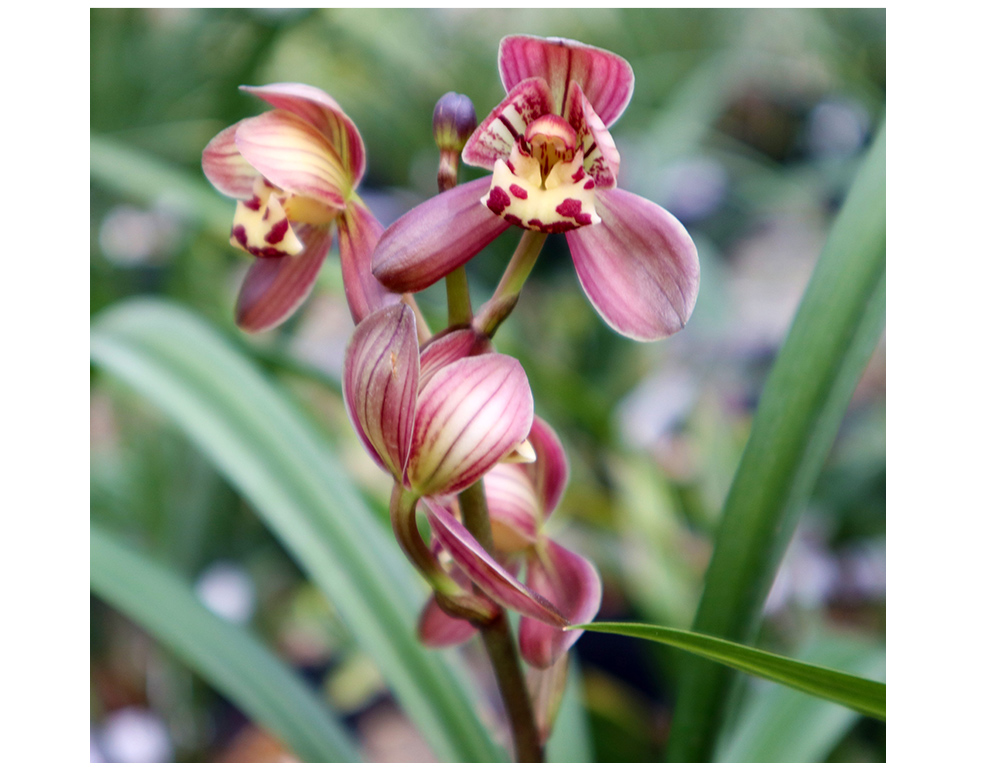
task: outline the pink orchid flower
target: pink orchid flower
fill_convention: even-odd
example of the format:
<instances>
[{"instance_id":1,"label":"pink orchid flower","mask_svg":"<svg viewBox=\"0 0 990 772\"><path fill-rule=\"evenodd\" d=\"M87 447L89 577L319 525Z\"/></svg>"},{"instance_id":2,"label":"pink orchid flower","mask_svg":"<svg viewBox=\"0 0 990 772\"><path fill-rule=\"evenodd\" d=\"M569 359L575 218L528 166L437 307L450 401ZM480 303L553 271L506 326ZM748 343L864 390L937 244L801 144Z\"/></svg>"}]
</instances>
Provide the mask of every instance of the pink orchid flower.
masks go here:
<instances>
[{"instance_id":1,"label":"pink orchid flower","mask_svg":"<svg viewBox=\"0 0 990 772\"><path fill-rule=\"evenodd\" d=\"M202 165L208 180L222 193L238 200L231 232L231 244L256 258L243 282L237 301L237 323L251 333L274 327L291 315L309 295L332 242L332 226L337 226L345 293L355 323L390 300L389 294L371 275L369 260L384 229L354 192L365 171L365 150L356 126L328 94L312 86L283 82L262 87L241 87L271 104L276 109L241 121L219 133L203 151Z\"/></svg>"},{"instance_id":2,"label":"pink orchid flower","mask_svg":"<svg viewBox=\"0 0 990 772\"><path fill-rule=\"evenodd\" d=\"M544 532L545 522L559 502L567 483L568 465L560 440L550 426L537 416L528 438L537 458L532 464L499 464L484 476L484 482L496 553L502 557L503 567L518 568L523 562L526 566L525 585L529 591L548 602L573 624L589 623L599 611L602 590L600 578L590 561L550 540ZM477 544L445 506L430 500L428 506L430 523L439 545L448 551L464 576L488 593L491 556L479 554ZM519 629L520 650L525 660L535 668L550 668L580 637L581 630L564 631L559 625L548 624L537 615L523 613ZM453 645L467 640L476 631L469 622L446 615L435 600L430 600L421 616L420 634L425 643L436 646Z\"/></svg>"},{"instance_id":3,"label":"pink orchid flower","mask_svg":"<svg viewBox=\"0 0 990 772\"><path fill-rule=\"evenodd\" d=\"M511 225L546 233L565 233L580 282L591 303L608 324L623 335L638 340L658 340L683 328L695 306L699 282L697 250L683 226L661 206L616 187L620 158L608 129L622 114L633 92L633 74L629 63L613 53L569 40L513 36L501 40L498 58L499 70L507 95L470 137L461 155L466 163L493 171L492 175L451 189L413 209L386 230L373 257L373 273L387 287L395 292L420 291L466 262Z\"/></svg>"}]
</instances>

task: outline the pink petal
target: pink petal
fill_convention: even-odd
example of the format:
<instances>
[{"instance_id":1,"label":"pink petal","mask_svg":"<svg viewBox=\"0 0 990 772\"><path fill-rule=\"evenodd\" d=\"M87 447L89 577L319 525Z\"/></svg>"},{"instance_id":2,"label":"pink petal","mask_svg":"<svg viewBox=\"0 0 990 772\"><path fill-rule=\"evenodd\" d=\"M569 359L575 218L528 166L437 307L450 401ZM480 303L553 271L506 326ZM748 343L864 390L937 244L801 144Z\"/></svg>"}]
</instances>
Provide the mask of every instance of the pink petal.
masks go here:
<instances>
[{"instance_id":1,"label":"pink petal","mask_svg":"<svg viewBox=\"0 0 990 772\"><path fill-rule=\"evenodd\" d=\"M259 87L242 86L241 89L263 99L273 106L293 113L312 125L328 138L341 160L355 187L363 176L365 171L365 151L362 139L354 123L344 112L333 98L318 88L301 83L277 83Z\"/></svg>"},{"instance_id":2,"label":"pink petal","mask_svg":"<svg viewBox=\"0 0 990 772\"><path fill-rule=\"evenodd\" d=\"M549 540L544 543L548 563L543 563L534 557L528 562L527 585L555 604L571 620L571 624L582 624L592 621L600 608L602 590L600 578L594 566L586 559ZM521 654L528 663L537 668L547 668L573 645L584 631L578 630L565 631L525 616L520 622L519 637Z\"/></svg>"},{"instance_id":3,"label":"pink petal","mask_svg":"<svg viewBox=\"0 0 990 772\"><path fill-rule=\"evenodd\" d=\"M215 188L225 195L244 200L251 198L253 194L253 184L259 173L242 156L235 143L236 132L243 122L242 121L223 130L209 142L202 155L202 167L207 178Z\"/></svg>"},{"instance_id":4,"label":"pink petal","mask_svg":"<svg viewBox=\"0 0 990 772\"><path fill-rule=\"evenodd\" d=\"M564 114L568 121L577 131L579 145L585 154L584 167L595 181L597 189L609 189L615 187L619 169L620 157L611 135L577 84L575 82L569 92Z\"/></svg>"},{"instance_id":5,"label":"pink petal","mask_svg":"<svg viewBox=\"0 0 990 772\"><path fill-rule=\"evenodd\" d=\"M475 130L465 145L461 155L465 163L492 171L497 160L507 160L518 138L523 135L531 122L552 112L551 96L546 82L538 78L530 78L517 84L502 101Z\"/></svg>"},{"instance_id":6,"label":"pink petal","mask_svg":"<svg viewBox=\"0 0 990 772\"><path fill-rule=\"evenodd\" d=\"M523 585L494 560L481 546L460 522L438 502L425 498L429 521L435 536L454 561L480 589L498 603L517 611L525 617L533 617L560 628L569 623L547 600Z\"/></svg>"},{"instance_id":7,"label":"pink petal","mask_svg":"<svg viewBox=\"0 0 990 772\"><path fill-rule=\"evenodd\" d=\"M329 140L308 122L288 111L274 110L240 122L235 139L237 147L247 162L274 185L288 192L314 199L332 208L342 209L353 188L353 181Z\"/></svg>"},{"instance_id":8,"label":"pink petal","mask_svg":"<svg viewBox=\"0 0 990 772\"><path fill-rule=\"evenodd\" d=\"M417 292L426 288L469 260L509 227L509 223L491 212L480 200L491 185L491 177L486 177L456 187L432 198L408 212L386 229L372 259L373 273L384 286L395 292Z\"/></svg>"},{"instance_id":9,"label":"pink petal","mask_svg":"<svg viewBox=\"0 0 990 772\"><path fill-rule=\"evenodd\" d=\"M525 549L536 541L537 529L543 518L540 504L528 470L529 464L515 464L499 463L483 479L495 547L500 552L515 552Z\"/></svg>"},{"instance_id":10,"label":"pink petal","mask_svg":"<svg viewBox=\"0 0 990 772\"><path fill-rule=\"evenodd\" d=\"M504 455L529 434L533 419L533 398L526 375L518 361L505 355L492 353L462 359L440 369L420 392L411 450L406 475L410 487L422 495L442 495L460 491L472 484L493 467Z\"/></svg>"},{"instance_id":11,"label":"pink petal","mask_svg":"<svg viewBox=\"0 0 990 772\"><path fill-rule=\"evenodd\" d=\"M371 273L371 258L384 229L365 205L355 198L349 202L341 217L337 221L341 266L346 298L354 322L358 323L374 311L401 300L398 295L388 292Z\"/></svg>"},{"instance_id":12,"label":"pink petal","mask_svg":"<svg viewBox=\"0 0 990 772\"><path fill-rule=\"evenodd\" d=\"M657 340L671 335L684 327L694 307L698 292L700 271L696 249L688 233L677 219L658 205L621 189L604 190L596 195L596 208L602 223L569 231L566 235L579 279L588 298L607 323L624 336L637 340Z\"/></svg>"},{"instance_id":13,"label":"pink petal","mask_svg":"<svg viewBox=\"0 0 990 772\"><path fill-rule=\"evenodd\" d=\"M467 620L450 616L437 604L435 597L431 596L420 616L418 628L419 637L424 645L435 648L459 645L470 639L477 633L477 629Z\"/></svg>"},{"instance_id":14,"label":"pink petal","mask_svg":"<svg viewBox=\"0 0 990 772\"><path fill-rule=\"evenodd\" d=\"M558 658L554 664L547 669L529 668L526 677L528 689L531 696L537 726L542 742L546 743L552 732L566 686L568 671L568 656L563 656Z\"/></svg>"},{"instance_id":15,"label":"pink petal","mask_svg":"<svg viewBox=\"0 0 990 772\"><path fill-rule=\"evenodd\" d=\"M415 315L408 306L400 303L388 306L370 315L357 326L345 353L343 387L345 404L349 418L372 457L399 481L409 452L414 419L419 367L418 343L416 335Z\"/></svg>"},{"instance_id":16,"label":"pink petal","mask_svg":"<svg viewBox=\"0 0 990 772\"><path fill-rule=\"evenodd\" d=\"M493 348L489 339L471 329L460 329L440 334L428 342L421 350L419 387L421 391L432 377L443 367L465 357L492 352Z\"/></svg>"},{"instance_id":17,"label":"pink petal","mask_svg":"<svg viewBox=\"0 0 990 772\"><path fill-rule=\"evenodd\" d=\"M632 96L634 81L632 69L626 60L616 54L572 40L521 35L505 37L499 45L498 61L502 82L507 92L524 79L535 77L543 78L550 87L555 113L562 114L568 83L574 81L579 85L606 126L610 126L621 115Z\"/></svg>"},{"instance_id":18,"label":"pink petal","mask_svg":"<svg viewBox=\"0 0 990 772\"><path fill-rule=\"evenodd\" d=\"M296 233L305 245L303 251L296 255L271 258L257 258L249 269L241 287L236 304L236 318L238 326L249 332L259 332L276 326L286 319L301 305L311 292L332 241L330 228L299 225Z\"/></svg>"},{"instance_id":19,"label":"pink petal","mask_svg":"<svg viewBox=\"0 0 990 772\"><path fill-rule=\"evenodd\" d=\"M549 424L536 416L528 439L536 452L536 461L532 464L522 466L531 476L542 510L544 520L555 510L565 490L569 476L569 467L566 455L559 437Z\"/></svg>"}]
</instances>

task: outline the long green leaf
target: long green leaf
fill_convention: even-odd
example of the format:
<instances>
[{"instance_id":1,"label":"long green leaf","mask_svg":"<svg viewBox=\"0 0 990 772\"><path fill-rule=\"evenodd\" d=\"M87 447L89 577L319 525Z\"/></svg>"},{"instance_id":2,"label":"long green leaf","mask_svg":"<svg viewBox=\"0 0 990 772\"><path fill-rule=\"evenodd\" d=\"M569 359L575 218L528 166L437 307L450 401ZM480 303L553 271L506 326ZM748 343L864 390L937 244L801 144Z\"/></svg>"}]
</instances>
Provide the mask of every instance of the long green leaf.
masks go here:
<instances>
[{"instance_id":1,"label":"long green leaf","mask_svg":"<svg viewBox=\"0 0 990 772\"><path fill-rule=\"evenodd\" d=\"M104 600L135 621L249 715L281 738L305 762L355 762L360 760L358 752L327 706L287 667L267 650L246 630L216 616L204 607L189 588L177 576L125 545L103 528L91 524L91 589Z\"/></svg>"},{"instance_id":2,"label":"long green leaf","mask_svg":"<svg viewBox=\"0 0 990 772\"><path fill-rule=\"evenodd\" d=\"M672 646L751 675L758 676L851 708L865 715L885 720L885 684L829 668L809 664L733 642L689 631L639 623L609 623L605 622L575 626L591 631L617 634L646 639Z\"/></svg>"},{"instance_id":3,"label":"long green leaf","mask_svg":"<svg viewBox=\"0 0 990 772\"><path fill-rule=\"evenodd\" d=\"M883 329L885 318L885 129L881 128L833 227L784 344L767 381L744 453L726 501L693 630L729 640L752 641L756 634L765 600L785 549L835 437L853 391ZM668 754L669 761L694 762L710 759L724 717L731 672L708 661L686 661L682 668Z\"/></svg>"},{"instance_id":4,"label":"long green leaf","mask_svg":"<svg viewBox=\"0 0 990 772\"><path fill-rule=\"evenodd\" d=\"M96 320L90 341L93 363L125 382L169 415L253 506L307 574L329 598L356 639L372 657L407 712L440 758L461 761L496 761L504 758L479 720L468 677L455 656L425 650L415 638L416 618L425 595L422 584L402 556L399 548L360 499L320 436L303 418L287 397L264 378L244 356L201 320L179 307L161 301L137 300L110 309Z\"/></svg>"}]
</instances>

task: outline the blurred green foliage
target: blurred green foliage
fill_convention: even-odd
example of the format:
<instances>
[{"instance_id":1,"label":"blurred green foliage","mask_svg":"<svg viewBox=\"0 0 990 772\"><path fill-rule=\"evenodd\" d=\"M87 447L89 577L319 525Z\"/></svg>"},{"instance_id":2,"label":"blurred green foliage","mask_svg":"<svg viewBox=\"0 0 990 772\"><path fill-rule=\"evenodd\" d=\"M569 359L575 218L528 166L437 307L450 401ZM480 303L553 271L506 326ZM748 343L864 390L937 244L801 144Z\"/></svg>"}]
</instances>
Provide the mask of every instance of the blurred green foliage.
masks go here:
<instances>
[{"instance_id":1,"label":"blurred green foliage","mask_svg":"<svg viewBox=\"0 0 990 772\"><path fill-rule=\"evenodd\" d=\"M601 619L633 619L684 627L693 618L716 520L749 431L753 408L834 212L885 109L885 10L416 9L92 9L91 14L91 306L94 313L139 293L168 297L204 315L282 382L319 432L329 438L375 510L384 512L387 486L364 456L346 421L334 382L349 327L333 251L313 300L281 330L254 340L238 333L232 322L233 295L245 263L224 236L233 205L209 187L198 166L202 147L221 129L265 108L236 87L291 80L310 83L331 93L359 126L369 154L362 194L385 224L434 192L436 163L430 120L436 99L450 89L469 95L481 117L504 96L495 66L498 41L508 33L571 37L627 57L637 77L633 100L612 132L622 157L622 186L667 206L684 221L699 247L703 279L697 309L686 331L663 343L642 346L616 336L599 320L579 289L564 242L550 238L515 313L499 332L499 349L520 358L532 383L538 410L560 431L570 456L573 476L555 527L599 565L607 586ZM93 382L92 516L192 581L221 559L242 567L258 592L252 624L269 644L312 674L362 732L372 735L365 718L388 700L331 608L312 602L312 587L249 508L174 428L145 404L97 373ZM760 645L785 654L817 637L821 628L854 629L871 657L883 649L884 594L875 559L885 531L884 363L882 346L865 375L804 519L804 536L785 562ZM176 759L217 760L235 744L244 723L216 696L97 601L93 615L94 727L121 705L144 704L166 717ZM616 651L587 634L578 646L596 760L654 760L665 748L676 661L665 649L628 643ZM844 751L842 722L805 760L884 758L883 734L858 724ZM493 289L515 244L504 236L467 267L476 305ZM445 310L443 295L433 288L420 295L425 314L439 327Z\"/></svg>"}]
</instances>

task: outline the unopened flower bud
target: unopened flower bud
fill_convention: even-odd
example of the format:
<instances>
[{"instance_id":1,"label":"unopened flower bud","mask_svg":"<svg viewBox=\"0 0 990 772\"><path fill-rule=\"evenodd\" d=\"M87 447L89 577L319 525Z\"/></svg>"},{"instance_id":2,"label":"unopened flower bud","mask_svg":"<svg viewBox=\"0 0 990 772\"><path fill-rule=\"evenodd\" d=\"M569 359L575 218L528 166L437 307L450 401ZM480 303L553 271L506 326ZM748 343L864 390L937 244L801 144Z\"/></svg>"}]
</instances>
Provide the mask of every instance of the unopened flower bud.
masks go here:
<instances>
[{"instance_id":1,"label":"unopened flower bud","mask_svg":"<svg viewBox=\"0 0 990 772\"><path fill-rule=\"evenodd\" d=\"M434 138L441 153L438 175L438 187L441 193L456 185L460 154L467 141L476 128L477 122L473 104L467 96L453 92L448 92L440 98L435 107L433 119Z\"/></svg>"}]
</instances>

